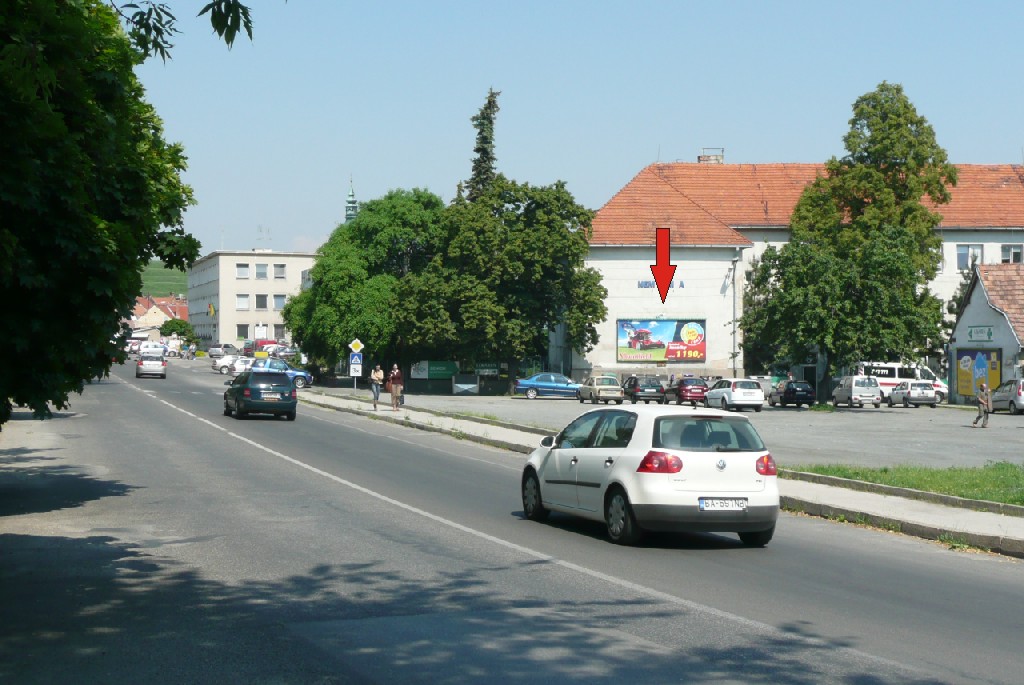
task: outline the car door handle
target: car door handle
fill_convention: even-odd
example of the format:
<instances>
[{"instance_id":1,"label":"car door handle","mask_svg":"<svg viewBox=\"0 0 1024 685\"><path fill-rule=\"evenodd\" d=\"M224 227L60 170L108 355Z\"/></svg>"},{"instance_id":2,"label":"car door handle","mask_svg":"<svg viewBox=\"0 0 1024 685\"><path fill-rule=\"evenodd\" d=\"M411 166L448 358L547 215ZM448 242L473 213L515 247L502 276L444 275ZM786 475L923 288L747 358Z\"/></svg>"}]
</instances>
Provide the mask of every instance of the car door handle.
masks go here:
<instances>
[{"instance_id":1,"label":"car door handle","mask_svg":"<svg viewBox=\"0 0 1024 685\"><path fill-rule=\"evenodd\" d=\"M578 458L574 456L571 460L570 463L574 465L575 464L578 462Z\"/></svg>"},{"instance_id":2,"label":"car door handle","mask_svg":"<svg viewBox=\"0 0 1024 685\"><path fill-rule=\"evenodd\" d=\"M605 463L604 461L605 466L610 466L614 463L614 459L610 457L605 459Z\"/></svg>"}]
</instances>

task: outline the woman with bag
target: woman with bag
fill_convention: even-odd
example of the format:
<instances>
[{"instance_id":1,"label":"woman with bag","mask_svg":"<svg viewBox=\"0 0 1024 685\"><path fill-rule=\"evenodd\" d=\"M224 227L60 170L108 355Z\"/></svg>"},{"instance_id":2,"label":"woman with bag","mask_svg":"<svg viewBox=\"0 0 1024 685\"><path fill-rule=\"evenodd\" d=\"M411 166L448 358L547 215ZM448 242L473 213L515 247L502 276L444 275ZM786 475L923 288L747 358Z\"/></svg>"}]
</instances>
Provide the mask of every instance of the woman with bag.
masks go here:
<instances>
[{"instance_id":1,"label":"woman with bag","mask_svg":"<svg viewBox=\"0 0 1024 685\"><path fill-rule=\"evenodd\" d=\"M397 364L394 364L388 378L388 384L391 395L392 407L393 411L398 411L399 403L403 390L404 384L402 374Z\"/></svg>"},{"instance_id":2,"label":"woman with bag","mask_svg":"<svg viewBox=\"0 0 1024 685\"><path fill-rule=\"evenodd\" d=\"M376 412L380 395L381 385L384 381L384 373L381 368L380 364L376 364L374 369L370 372L370 385L373 398L373 408Z\"/></svg>"}]
</instances>

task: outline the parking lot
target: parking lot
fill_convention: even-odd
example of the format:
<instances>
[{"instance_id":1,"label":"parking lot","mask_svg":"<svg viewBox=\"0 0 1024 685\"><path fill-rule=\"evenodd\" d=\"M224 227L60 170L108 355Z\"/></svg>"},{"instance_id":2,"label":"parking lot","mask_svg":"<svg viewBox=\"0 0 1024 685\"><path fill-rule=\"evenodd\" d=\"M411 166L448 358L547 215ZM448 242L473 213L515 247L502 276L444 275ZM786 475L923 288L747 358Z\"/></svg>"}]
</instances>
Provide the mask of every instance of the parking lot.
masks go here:
<instances>
[{"instance_id":1,"label":"parking lot","mask_svg":"<svg viewBox=\"0 0 1024 685\"><path fill-rule=\"evenodd\" d=\"M1012 416L1002 412L990 416L989 429L971 428L975 410L970 407L941 405L936 408L871 407L852 409L841 407L832 411L812 411L807 408L771 408L766 403L762 412L743 411L742 415L751 420L782 467L795 468L803 464L835 463L876 467L910 464L939 467L984 465L988 461L1024 462L1020 442L1024 435L1024 416ZM407 395L408 405L447 412L463 413L556 431L580 413L595 406L570 399L456 396L432 395ZM330 391L352 394L351 388ZM359 390L356 394L369 397L368 391Z\"/></svg>"}]
</instances>

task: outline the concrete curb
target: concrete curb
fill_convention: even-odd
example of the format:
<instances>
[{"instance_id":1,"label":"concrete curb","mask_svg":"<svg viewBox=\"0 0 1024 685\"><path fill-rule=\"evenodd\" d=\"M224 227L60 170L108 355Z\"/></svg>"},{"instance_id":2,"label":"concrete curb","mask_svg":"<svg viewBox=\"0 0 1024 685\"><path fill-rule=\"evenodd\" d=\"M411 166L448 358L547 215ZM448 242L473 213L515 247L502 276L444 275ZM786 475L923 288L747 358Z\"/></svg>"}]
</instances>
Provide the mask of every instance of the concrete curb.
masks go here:
<instances>
[{"instance_id":1,"label":"concrete curb","mask_svg":"<svg viewBox=\"0 0 1024 685\"><path fill-rule=\"evenodd\" d=\"M1024 540L959 531L951 531L945 528L895 519L853 509L837 507L790 496L781 496L780 501L781 507L785 510L836 520L841 519L847 522L869 526L924 539L946 542L951 545L962 544L1007 556L1024 559Z\"/></svg>"},{"instance_id":2,"label":"concrete curb","mask_svg":"<svg viewBox=\"0 0 1024 685\"><path fill-rule=\"evenodd\" d=\"M811 473L779 469L780 477L867 492L918 500L946 506L955 507L1010 516L1024 517L1024 506L1013 505L981 500L975 500L917 490Z\"/></svg>"}]
</instances>

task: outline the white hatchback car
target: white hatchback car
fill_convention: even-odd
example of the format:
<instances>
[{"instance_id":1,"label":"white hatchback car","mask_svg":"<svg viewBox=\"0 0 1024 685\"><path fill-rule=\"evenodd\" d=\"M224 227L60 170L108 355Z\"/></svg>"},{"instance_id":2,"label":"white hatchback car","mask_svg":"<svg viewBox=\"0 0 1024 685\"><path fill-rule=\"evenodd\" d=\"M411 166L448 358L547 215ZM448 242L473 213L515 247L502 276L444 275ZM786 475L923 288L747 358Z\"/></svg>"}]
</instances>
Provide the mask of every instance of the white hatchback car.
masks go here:
<instances>
[{"instance_id":1,"label":"white hatchback car","mask_svg":"<svg viewBox=\"0 0 1024 685\"><path fill-rule=\"evenodd\" d=\"M610 407L586 411L555 436L544 436L539 447L530 455L522 473L521 490L524 513L530 520L543 521L551 510L605 523L612 542L631 545L640 539L644 531L685 532L735 532L746 546L763 546L773 538L780 505L776 462L747 418L719 410L659 405L638 405L630 408Z\"/></svg>"},{"instance_id":2,"label":"white hatchback car","mask_svg":"<svg viewBox=\"0 0 1024 685\"><path fill-rule=\"evenodd\" d=\"M917 408L924 403L934 409L938 401L938 396L931 381L903 381L893 388L886 400L889 407L892 407L899 402L905 407L913 406Z\"/></svg>"},{"instance_id":3,"label":"white hatchback car","mask_svg":"<svg viewBox=\"0 0 1024 685\"><path fill-rule=\"evenodd\" d=\"M765 400L765 396L762 386L755 380L747 379L726 378L717 381L711 385L705 394L703 402L705 407L718 407L724 410L735 409L739 410L745 407L752 408L759 413L762 409Z\"/></svg>"}]
</instances>

